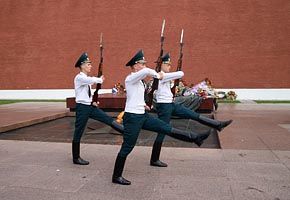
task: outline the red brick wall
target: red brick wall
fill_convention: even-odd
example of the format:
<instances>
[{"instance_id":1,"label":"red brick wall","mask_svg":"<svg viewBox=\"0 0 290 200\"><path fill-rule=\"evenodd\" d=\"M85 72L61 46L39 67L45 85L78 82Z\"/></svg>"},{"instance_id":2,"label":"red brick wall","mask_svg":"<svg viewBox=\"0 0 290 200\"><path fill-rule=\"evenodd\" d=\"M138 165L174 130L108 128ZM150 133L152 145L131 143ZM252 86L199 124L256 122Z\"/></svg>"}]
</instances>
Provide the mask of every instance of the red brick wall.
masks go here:
<instances>
[{"instance_id":1,"label":"red brick wall","mask_svg":"<svg viewBox=\"0 0 290 200\"><path fill-rule=\"evenodd\" d=\"M249 1L239 0L232 1L220 0L184 0L172 1L164 0L152 1L146 0L142 1L130 0L122 1L88 0L84 1L68 0L57 1L53 0L42 1L38 0L1 0L0 23L1 28L0 39L0 50L1 72L0 89L58 89L73 88L73 79L78 70L74 68L75 61L83 51L87 51L92 61L96 73L99 60L99 34L103 31L104 47L104 73L107 78L102 88L111 88L115 82L123 82L129 71L125 66L126 62L140 49L144 50L149 67L155 68L154 61L158 58L160 47L160 35L162 20L166 18L164 53L170 50L173 62L176 66L179 53L180 32L184 27L184 51L183 68L187 82L196 83L207 77L211 79L215 87L220 88L290 88L290 0L253 0Z\"/></svg>"}]
</instances>

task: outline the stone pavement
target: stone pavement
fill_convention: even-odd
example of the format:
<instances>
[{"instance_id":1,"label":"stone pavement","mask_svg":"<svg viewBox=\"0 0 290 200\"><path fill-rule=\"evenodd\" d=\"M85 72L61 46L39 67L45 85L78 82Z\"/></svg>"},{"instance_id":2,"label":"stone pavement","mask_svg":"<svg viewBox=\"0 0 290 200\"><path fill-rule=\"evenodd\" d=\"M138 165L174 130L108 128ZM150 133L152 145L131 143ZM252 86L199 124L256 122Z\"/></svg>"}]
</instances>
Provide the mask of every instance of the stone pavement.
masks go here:
<instances>
[{"instance_id":1,"label":"stone pavement","mask_svg":"<svg viewBox=\"0 0 290 200\"><path fill-rule=\"evenodd\" d=\"M123 176L132 181L132 186L122 186L111 183L111 178L114 162L120 146L116 145L86 144L81 145L82 156L90 161L90 165L86 166L73 165L71 159L71 143L0 140L0 199L7 200L22 199L26 200L41 199L105 199L145 199L179 199L236 200L243 199L290 200L290 132L289 128L290 120L290 105L258 104L220 104L218 111L215 115L217 119L234 119L234 123L219 134L222 149L192 148L180 148L164 147L162 153L162 159L170 165L166 168L158 168L149 166L151 147L137 146L127 160ZM38 109L34 109L33 103L28 105L24 103L20 107L19 104L1 105L0 110L1 121L5 118L7 122L14 111L17 115L15 124L34 119L33 114L34 110L38 118L52 117L53 113L59 114L66 111L61 103L52 103L50 109L51 113L45 114L40 106L50 107L42 103L34 103ZM12 109L11 113L7 112L7 106ZM27 117L20 117L20 113ZM6 126L2 122L1 127ZM12 108L17 105L17 109Z\"/></svg>"},{"instance_id":2,"label":"stone pavement","mask_svg":"<svg viewBox=\"0 0 290 200\"><path fill-rule=\"evenodd\" d=\"M222 132L219 135L219 137L222 149L238 149L261 150L290 150L290 104L253 104L220 104L218 112L215 114L215 118L220 119L227 119L231 118L235 121Z\"/></svg>"},{"instance_id":3,"label":"stone pavement","mask_svg":"<svg viewBox=\"0 0 290 200\"><path fill-rule=\"evenodd\" d=\"M70 112L66 108L64 102L25 102L21 103L17 103L0 105L0 119L1 117L0 125L0 133L6 131L12 130L18 128L19 128L46 121L55 119L57 118L66 116Z\"/></svg>"}]
</instances>

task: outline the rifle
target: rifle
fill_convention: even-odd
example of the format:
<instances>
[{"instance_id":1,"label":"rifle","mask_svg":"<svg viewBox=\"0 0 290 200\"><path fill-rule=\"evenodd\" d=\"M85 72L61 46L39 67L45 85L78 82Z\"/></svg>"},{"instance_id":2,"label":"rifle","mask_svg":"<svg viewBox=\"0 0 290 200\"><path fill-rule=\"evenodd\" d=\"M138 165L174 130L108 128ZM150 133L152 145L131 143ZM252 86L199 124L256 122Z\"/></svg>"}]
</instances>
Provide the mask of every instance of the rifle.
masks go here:
<instances>
[{"instance_id":1,"label":"rifle","mask_svg":"<svg viewBox=\"0 0 290 200\"><path fill-rule=\"evenodd\" d=\"M180 43L180 53L177 66L177 70L175 71L181 71L182 63L183 54L182 50L183 46L183 30L182 28ZM171 91L173 95L174 97L177 91L178 91L178 87L179 85L180 79L176 79L174 82L174 86L172 87Z\"/></svg>"},{"instance_id":2,"label":"rifle","mask_svg":"<svg viewBox=\"0 0 290 200\"><path fill-rule=\"evenodd\" d=\"M162 59L163 53L164 36L165 20L165 18L163 21L161 33L161 47L159 56L157 60L156 68L156 72L160 72L161 70ZM148 101L146 102L149 107L151 108L153 101L153 94L156 89L158 89L158 85L159 81L158 79L154 78L152 86L150 91L147 93Z\"/></svg>"},{"instance_id":3,"label":"rifle","mask_svg":"<svg viewBox=\"0 0 290 200\"><path fill-rule=\"evenodd\" d=\"M103 68L103 51L102 36L102 32L100 35L100 61L98 69L98 77L102 76ZM99 82L96 87L96 89L93 96L93 102L96 102L98 105L98 92L100 88L101 90L101 85Z\"/></svg>"}]
</instances>

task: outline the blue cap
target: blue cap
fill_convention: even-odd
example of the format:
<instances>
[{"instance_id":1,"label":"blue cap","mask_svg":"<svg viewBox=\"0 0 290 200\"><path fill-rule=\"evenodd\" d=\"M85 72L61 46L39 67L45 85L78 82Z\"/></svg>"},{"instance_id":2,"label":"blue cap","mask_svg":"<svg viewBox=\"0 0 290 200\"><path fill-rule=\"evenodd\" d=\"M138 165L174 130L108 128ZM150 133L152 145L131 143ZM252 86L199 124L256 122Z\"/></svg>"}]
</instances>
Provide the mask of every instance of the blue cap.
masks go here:
<instances>
[{"instance_id":1,"label":"blue cap","mask_svg":"<svg viewBox=\"0 0 290 200\"><path fill-rule=\"evenodd\" d=\"M135 56L125 65L128 66L132 66L136 64L137 63L147 63L147 62L144 57L144 54L142 50L139 50Z\"/></svg>"},{"instance_id":2,"label":"blue cap","mask_svg":"<svg viewBox=\"0 0 290 200\"><path fill-rule=\"evenodd\" d=\"M170 53L169 52L164 56L162 58L162 63L167 64L171 64L170 57Z\"/></svg>"},{"instance_id":3,"label":"blue cap","mask_svg":"<svg viewBox=\"0 0 290 200\"><path fill-rule=\"evenodd\" d=\"M79 58L75 65L75 67L79 67L84 63L91 63L91 62L86 52L84 52Z\"/></svg>"}]
</instances>

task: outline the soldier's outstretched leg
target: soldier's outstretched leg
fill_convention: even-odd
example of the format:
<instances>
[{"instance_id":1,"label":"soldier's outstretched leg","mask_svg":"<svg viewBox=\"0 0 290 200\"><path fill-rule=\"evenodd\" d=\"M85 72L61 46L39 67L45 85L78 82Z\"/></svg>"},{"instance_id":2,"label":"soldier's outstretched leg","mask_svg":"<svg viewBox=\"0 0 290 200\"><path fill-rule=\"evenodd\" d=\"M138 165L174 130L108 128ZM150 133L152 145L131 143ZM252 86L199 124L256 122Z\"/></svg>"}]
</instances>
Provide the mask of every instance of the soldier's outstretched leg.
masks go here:
<instances>
[{"instance_id":1,"label":"soldier's outstretched leg","mask_svg":"<svg viewBox=\"0 0 290 200\"><path fill-rule=\"evenodd\" d=\"M211 132L211 130L205 131L207 132L201 133L201 134L190 131L191 132L180 130L181 129L172 128L171 131L170 135L169 133L168 135L176 139L189 142L194 143L198 146L200 146L202 145L204 140L207 139Z\"/></svg>"},{"instance_id":2,"label":"soldier's outstretched leg","mask_svg":"<svg viewBox=\"0 0 290 200\"><path fill-rule=\"evenodd\" d=\"M115 120L114 120L111 125L112 128L117 131L121 133L122 135L124 132L124 126L120 123L119 123Z\"/></svg>"},{"instance_id":3,"label":"soldier's outstretched leg","mask_svg":"<svg viewBox=\"0 0 290 200\"><path fill-rule=\"evenodd\" d=\"M131 183L128 179L127 181L124 177L123 179L122 175L126 159L126 157L122 157L118 155L116 159L115 164L114 170L112 178L112 182L115 183L123 185L130 185Z\"/></svg>"},{"instance_id":4,"label":"soldier's outstretched leg","mask_svg":"<svg viewBox=\"0 0 290 200\"><path fill-rule=\"evenodd\" d=\"M219 131L221 131L226 127L231 124L233 120L224 121L220 121L216 120L200 115L197 120L199 122L202 124L206 125L218 130Z\"/></svg>"},{"instance_id":5,"label":"soldier's outstretched leg","mask_svg":"<svg viewBox=\"0 0 290 200\"><path fill-rule=\"evenodd\" d=\"M180 117L184 119L191 119L200 122L200 123L218 130L219 131L223 130L225 127L232 123L233 120L224 121L220 121L205 117L187 108L182 105L178 104L173 104L174 108L172 114L172 115Z\"/></svg>"},{"instance_id":6,"label":"soldier's outstretched leg","mask_svg":"<svg viewBox=\"0 0 290 200\"><path fill-rule=\"evenodd\" d=\"M94 107L90 115L91 118L106 124L110 126L114 129L122 134L123 134L124 130L124 129L123 125L119 123L111 117L107 115L104 111L98 108Z\"/></svg>"},{"instance_id":7,"label":"soldier's outstretched leg","mask_svg":"<svg viewBox=\"0 0 290 200\"><path fill-rule=\"evenodd\" d=\"M199 133L192 131L186 131L174 128L173 129L170 125L163 121L157 118L150 115L151 114L146 114L146 119L143 125L143 129L164 134L183 141L194 143L199 146L201 146L204 140L210 135L211 131L212 130L209 130L203 133Z\"/></svg>"}]
</instances>

